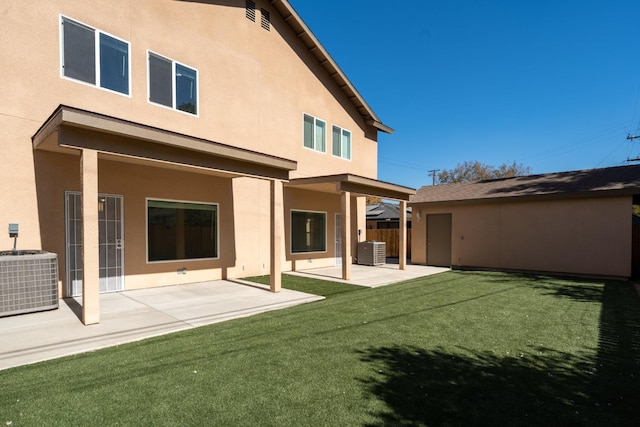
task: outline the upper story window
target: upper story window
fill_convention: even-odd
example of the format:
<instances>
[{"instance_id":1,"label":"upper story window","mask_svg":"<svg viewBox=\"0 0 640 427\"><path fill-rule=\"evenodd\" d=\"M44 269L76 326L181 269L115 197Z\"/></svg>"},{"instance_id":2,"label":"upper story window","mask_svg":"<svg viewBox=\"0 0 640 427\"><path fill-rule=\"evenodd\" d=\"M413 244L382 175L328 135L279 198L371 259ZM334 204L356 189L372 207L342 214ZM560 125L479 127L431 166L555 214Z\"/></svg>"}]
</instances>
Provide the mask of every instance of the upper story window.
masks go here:
<instances>
[{"instance_id":1,"label":"upper story window","mask_svg":"<svg viewBox=\"0 0 640 427\"><path fill-rule=\"evenodd\" d=\"M351 159L351 132L334 125L332 129L332 151L333 155L349 160Z\"/></svg>"},{"instance_id":2,"label":"upper story window","mask_svg":"<svg viewBox=\"0 0 640 427\"><path fill-rule=\"evenodd\" d=\"M196 115L198 114L198 100L197 89L198 85L197 70L149 51L148 54L148 63L149 101L164 106Z\"/></svg>"},{"instance_id":3,"label":"upper story window","mask_svg":"<svg viewBox=\"0 0 640 427\"><path fill-rule=\"evenodd\" d=\"M303 122L303 146L324 153L326 152L326 122L304 113Z\"/></svg>"},{"instance_id":4,"label":"upper story window","mask_svg":"<svg viewBox=\"0 0 640 427\"><path fill-rule=\"evenodd\" d=\"M129 43L100 31L65 17L61 16L61 54L62 76L127 95L130 95L130 50Z\"/></svg>"}]
</instances>

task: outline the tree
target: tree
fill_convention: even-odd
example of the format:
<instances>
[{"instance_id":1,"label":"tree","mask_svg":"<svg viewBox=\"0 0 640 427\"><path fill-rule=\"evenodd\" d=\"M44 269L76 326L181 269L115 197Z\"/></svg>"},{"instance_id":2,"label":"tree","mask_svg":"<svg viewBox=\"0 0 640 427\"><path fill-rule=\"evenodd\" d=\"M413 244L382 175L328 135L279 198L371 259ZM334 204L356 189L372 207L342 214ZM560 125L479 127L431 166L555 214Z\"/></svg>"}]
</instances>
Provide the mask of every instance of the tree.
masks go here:
<instances>
[{"instance_id":1,"label":"tree","mask_svg":"<svg viewBox=\"0 0 640 427\"><path fill-rule=\"evenodd\" d=\"M510 165L504 163L496 167L489 165L483 164L477 161L465 161L464 163L460 163L453 169L441 171L438 175L438 181L443 184L452 183L467 182L481 180L505 178L527 175L531 173L530 167L514 162Z\"/></svg>"},{"instance_id":2,"label":"tree","mask_svg":"<svg viewBox=\"0 0 640 427\"><path fill-rule=\"evenodd\" d=\"M379 197L375 196L366 196L366 203L367 205L379 203L383 200Z\"/></svg>"}]
</instances>

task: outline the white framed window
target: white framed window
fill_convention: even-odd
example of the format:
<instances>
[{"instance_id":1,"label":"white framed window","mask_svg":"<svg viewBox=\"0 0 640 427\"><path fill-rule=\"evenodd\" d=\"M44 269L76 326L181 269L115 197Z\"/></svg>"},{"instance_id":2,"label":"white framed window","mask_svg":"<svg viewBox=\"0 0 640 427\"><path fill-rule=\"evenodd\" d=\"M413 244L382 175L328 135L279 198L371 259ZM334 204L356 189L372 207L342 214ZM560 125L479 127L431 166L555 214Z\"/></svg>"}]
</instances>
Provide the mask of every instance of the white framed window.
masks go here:
<instances>
[{"instance_id":1,"label":"white framed window","mask_svg":"<svg viewBox=\"0 0 640 427\"><path fill-rule=\"evenodd\" d=\"M148 51L148 96L149 102L161 105L198 116L198 71L194 68L185 65L150 51Z\"/></svg>"},{"instance_id":2,"label":"white framed window","mask_svg":"<svg viewBox=\"0 0 640 427\"><path fill-rule=\"evenodd\" d=\"M307 148L324 153L326 152L326 122L307 114L303 114L303 145Z\"/></svg>"},{"instance_id":3,"label":"white framed window","mask_svg":"<svg viewBox=\"0 0 640 427\"><path fill-rule=\"evenodd\" d=\"M326 212L322 212L295 210L291 210L291 222L290 226L291 230L291 253L326 252L327 233L326 220L327 215Z\"/></svg>"},{"instance_id":4,"label":"white framed window","mask_svg":"<svg viewBox=\"0 0 640 427\"><path fill-rule=\"evenodd\" d=\"M147 199L147 262L162 262L184 260L215 259L219 258L219 237L218 204L212 203L191 202L156 199Z\"/></svg>"},{"instance_id":5,"label":"white framed window","mask_svg":"<svg viewBox=\"0 0 640 427\"><path fill-rule=\"evenodd\" d=\"M66 17L60 15L61 73L63 77L71 79L129 96L130 92L130 44L126 41Z\"/></svg>"},{"instance_id":6,"label":"white framed window","mask_svg":"<svg viewBox=\"0 0 640 427\"><path fill-rule=\"evenodd\" d=\"M332 155L343 158L351 161L351 132L340 127L334 125L332 128Z\"/></svg>"}]
</instances>

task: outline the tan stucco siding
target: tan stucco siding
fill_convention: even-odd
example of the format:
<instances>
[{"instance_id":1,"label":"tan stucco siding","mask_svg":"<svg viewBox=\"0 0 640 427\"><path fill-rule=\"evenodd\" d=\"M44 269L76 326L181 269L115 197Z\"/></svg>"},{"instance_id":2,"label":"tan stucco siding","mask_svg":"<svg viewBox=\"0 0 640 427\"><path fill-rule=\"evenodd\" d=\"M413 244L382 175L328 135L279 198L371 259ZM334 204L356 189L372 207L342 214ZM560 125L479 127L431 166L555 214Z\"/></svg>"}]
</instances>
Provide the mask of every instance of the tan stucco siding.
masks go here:
<instances>
[{"instance_id":1,"label":"tan stucco siding","mask_svg":"<svg viewBox=\"0 0 640 427\"><path fill-rule=\"evenodd\" d=\"M341 194L317 192L290 188L286 188L284 194L285 224L285 242L287 263L284 270L301 270L335 265L336 259L342 255L336 253L336 214L342 214L341 199ZM291 210L309 211L326 213L326 250L321 252L301 253L291 253ZM361 197L351 197L351 253L355 257L358 240L357 229L363 229L361 239L365 238L364 222L365 200Z\"/></svg>"},{"instance_id":2,"label":"tan stucco siding","mask_svg":"<svg viewBox=\"0 0 640 427\"><path fill-rule=\"evenodd\" d=\"M0 168L0 224L20 223L19 249L44 249L58 254L61 288L66 279L64 193L81 190L80 156L75 148L65 149L64 154L45 151L65 142L90 142L98 154L98 192L124 196L124 254L125 290L206 280L268 274L270 259L270 181L241 176L244 170L229 169L231 161L215 156L202 156L207 163L186 161L194 158L193 151L179 151L180 170L158 154L170 152L170 148L144 140L114 136L112 132L64 125L48 134L47 141L34 150L31 138L60 104L138 124L296 161L297 165L290 178L348 173L376 179L377 167L377 131L365 121L342 90L266 0L256 0L258 23L246 19L244 0L217 2L158 0L117 0L106 2L79 0L37 0L30 2L11 1L0 6L3 19L0 41L0 66L5 82L0 110L0 142L6 167ZM149 263L146 258L146 198L213 203L219 204L219 259ZM130 94L123 95L61 76L61 15L130 43ZM148 50L198 70L198 116L188 114L148 102ZM341 212L340 194L285 190L285 228L289 226L289 208L327 211L327 252L313 256L309 266L332 265L335 261L335 214ZM326 121L326 152L320 153L303 147L303 112ZM331 128L334 124L352 132L351 161L332 156ZM357 244L357 229L364 229L364 200L351 199L353 245ZM262 6L271 12L271 28L268 32L260 27L260 10ZM284 271L293 267L288 239L282 253ZM116 147L131 147L126 156L105 156L105 151L121 153ZM235 171L235 178L204 169ZM13 244L6 233L0 249ZM187 274L176 274L185 267ZM142 158L161 160L153 163Z\"/></svg>"},{"instance_id":3,"label":"tan stucco siding","mask_svg":"<svg viewBox=\"0 0 640 427\"><path fill-rule=\"evenodd\" d=\"M342 92L267 2L257 1L256 7L271 10L271 31L262 30L259 22L253 22L245 18L245 1L237 0L223 4L161 0L90 2L82 0L49 1L38 0L34 2L10 2L4 15L1 52L3 58L20 58L20 61L2 61L0 68L6 81L5 99L12 101L1 105L2 113L29 121L30 125L18 139L25 144L56 106L64 104L218 142L297 160L298 168L293 177L347 172L375 178L377 164L375 135ZM60 76L60 14L129 42L131 58L131 92L128 97ZM152 51L198 70L199 117L148 103L147 50ZM302 113L313 115L327 122L326 154L305 149L302 144ZM352 132L352 161L341 159L331 155L331 125L337 125Z\"/></svg>"},{"instance_id":4,"label":"tan stucco siding","mask_svg":"<svg viewBox=\"0 0 640 427\"><path fill-rule=\"evenodd\" d=\"M427 253L425 219L427 214L452 213L452 244L451 265L459 266L555 272L572 274L629 277L631 272L631 201L629 197L596 198L502 203L490 203L479 205L457 205L433 207L415 206L414 210L420 216L413 221L412 242L412 262L426 263Z\"/></svg>"},{"instance_id":5,"label":"tan stucco siding","mask_svg":"<svg viewBox=\"0 0 640 427\"><path fill-rule=\"evenodd\" d=\"M0 148L2 152L2 165L0 169L0 232L0 250L13 248L13 241L6 232L8 223L19 223L19 235L16 246L20 249L40 249L41 245L38 222L38 211L36 194L33 152L30 144L20 137L35 124L27 120L0 114Z\"/></svg>"},{"instance_id":6,"label":"tan stucco siding","mask_svg":"<svg viewBox=\"0 0 640 427\"><path fill-rule=\"evenodd\" d=\"M254 236L259 232L260 222L245 221L241 210L235 213L232 180L211 176L101 160L98 165L98 193L123 195L124 211L124 245L125 289L132 289L219 279L227 275L227 270L234 268L238 263L235 243L238 231ZM156 262L147 262L146 209L147 199L157 199L218 204L219 255L217 259ZM79 157L38 152L36 158L40 166L37 180L40 210L43 214L41 220L43 249L59 254L60 282L65 282L65 242L64 191L80 191ZM254 207L258 216L262 209L268 209L268 199L263 203L255 203ZM253 252L243 254L242 263L254 256ZM186 268L186 274L177 274L178 269ZM259 259L268 260L268 255L263 255ZM257 275L261 270L253 268Z\"/></svg>"}]
</instances>

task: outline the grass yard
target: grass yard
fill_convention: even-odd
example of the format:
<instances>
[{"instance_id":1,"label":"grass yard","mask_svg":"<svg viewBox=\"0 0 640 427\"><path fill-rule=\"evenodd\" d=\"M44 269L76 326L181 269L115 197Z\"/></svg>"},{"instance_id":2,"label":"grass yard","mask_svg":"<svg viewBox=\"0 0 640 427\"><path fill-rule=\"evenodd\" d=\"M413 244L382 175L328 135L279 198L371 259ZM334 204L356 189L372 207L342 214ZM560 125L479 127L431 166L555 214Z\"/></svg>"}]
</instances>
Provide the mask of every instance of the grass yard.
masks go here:
<instances>
[{"instance_id":1,"label":"grass yard","mask_svg":"<svg viewBox=\"0 0 640 427\"><path fill-rule=\"evenodd\" d=\"M640 299L631 283L581 281L497 273L451 272L385 287L369 289L284 275L283 286L328 295L324 301L182 332L95 352L0 372L0 422L11 421L11 426L101 426L118 425L243 426L532 425L637 425L640 417Z\"/></svg>"}]
</instances>

